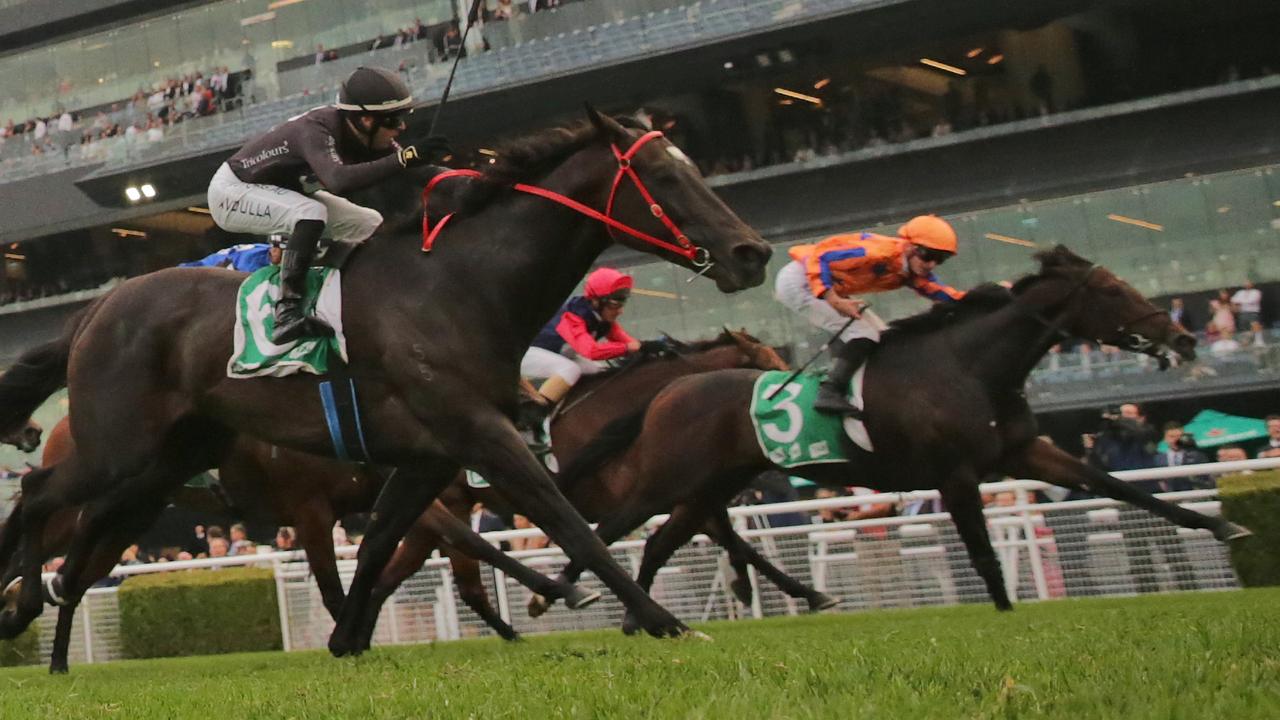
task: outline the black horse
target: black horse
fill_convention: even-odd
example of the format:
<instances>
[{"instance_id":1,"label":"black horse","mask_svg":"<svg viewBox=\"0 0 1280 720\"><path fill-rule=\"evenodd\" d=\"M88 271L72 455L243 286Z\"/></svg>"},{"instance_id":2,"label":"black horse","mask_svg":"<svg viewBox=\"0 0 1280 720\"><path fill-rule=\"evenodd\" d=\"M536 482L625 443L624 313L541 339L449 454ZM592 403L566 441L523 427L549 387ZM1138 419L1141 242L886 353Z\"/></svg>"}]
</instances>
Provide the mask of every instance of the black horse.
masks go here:
<instances>
[{"instance_id":1,"label":"black horse","mask_svg":"<svg viewBox=\"0 0 1280 720\"><path fill-rule=\"evenodd\" d=\"M376 237L352 256L344 270L344 323L369 451L377 463L398 468L375 505L355 576L329 645L335 656L367 649L377 616L368 603L370 590L406 529L462 466L484 475L572 556L590 567L655 636L679 635L688 629L635 584L560 493L514 427L519 359L535 334L587 271L614 234L621 242L705 273L725 293L761 284L771 249L709 190L693 166L658 133L642 133L589 110L590 123L547 131L500 149L501 162L475 185L467 213L457 216L424 256L415 237ZM60 574L47 590L54 601L76 603L85 589L82 577L89 551L111 541L121 548L153 520L169 490L220 460L237 432L314 454L334 455L314 376L231 381L224 371L231 351L234 297L241 278L222 270L165 270L126 282L89 310L63 338L30 351L0 381L0 434L15 429L38 403L65 381L71 396L76 454L53 468L33 472L24 483L23 542L24 581L16 612L0 616L0 628L28 624L41 610L41 530L50 512L62 504L86 503L85 513ZM536 183L543 191L514 183Z\"/></svg>"},{"instance_id":2,"label":"black horse","mask_svg":"<svg viewBox=\"0 0 1280 720\"><path fill-rule=\"evenodd\" d=\"M993 285L972 290L964 300L894 324L867 365L865 387L867 428L875 453L869 453L849 444L851 462L796 467L787 471L833 487L856 484L891 492L937 488L997 608L1011 609L998 560L988 537L978 485L1002 475L1036 479L1129 502L1185 527L1210 529L1221 542L1245 536L1249 531L1222 518L1209 517L1162 500L1090 466L1038 438L1037 425L1023 391L1028 374L1050 347L1070 335L1153 355L1164 365L1176 356L1194 359L1195 338L1116 276L1060 247L1038 255L1042 271L1019 281L1010 291ZM713 488L715 484L775 467L759 446L749 413L758 370L721 370L679 378L657 395L645 411L613 423L564 470L562 482L567 485L614 465L625 465L654 485ZM686 525L681 536L664 543L648 542L639 573L640 584L646 588L669 555L697 529ZM572 562L560 578L571 581L579 568ZM628 617L627 628L635 630L637 618Z\"/></svg>"}]
</instances>

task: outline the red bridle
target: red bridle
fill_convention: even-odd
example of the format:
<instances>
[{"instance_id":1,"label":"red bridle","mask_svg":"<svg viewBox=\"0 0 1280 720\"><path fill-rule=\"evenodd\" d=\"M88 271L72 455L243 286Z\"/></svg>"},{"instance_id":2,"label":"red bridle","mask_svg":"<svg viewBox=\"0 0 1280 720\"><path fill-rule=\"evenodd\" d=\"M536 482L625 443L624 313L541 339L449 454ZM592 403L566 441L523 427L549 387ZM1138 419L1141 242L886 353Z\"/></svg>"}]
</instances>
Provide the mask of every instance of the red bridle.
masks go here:
<instances>
[{"instance_id":1,"label":"red bridle","mask_svg":"<svg viewBox=\"0 0 1280 720\"><path fill-rule=\"evenodd\" d=\"M704 248L694 245L657 202L632 167L632 158L647 143L664 135L659 131L649 131L636 140L624 154L616 144L610 144L618 165L604 213L590 207L559 193L532 185L518 183L513 186L515 190L545 198L569 208L606 225L612 237L616 238L615 231L621 231L643 242L668 251L686 259L697 268L707 268L711 263L709 252ZM671 232L674 243L643 232L617 220L612 217L614 202L624 177L629 178L649 206L650 211ZM448 178L463 177L480 177L482 173L472 170L449 170L433 177L422 192L423 218L423 252L429 252L442 229L454 213L448 214L432 227L426 212L429 194L439 182Z\"/></svg>"}]
</instances>

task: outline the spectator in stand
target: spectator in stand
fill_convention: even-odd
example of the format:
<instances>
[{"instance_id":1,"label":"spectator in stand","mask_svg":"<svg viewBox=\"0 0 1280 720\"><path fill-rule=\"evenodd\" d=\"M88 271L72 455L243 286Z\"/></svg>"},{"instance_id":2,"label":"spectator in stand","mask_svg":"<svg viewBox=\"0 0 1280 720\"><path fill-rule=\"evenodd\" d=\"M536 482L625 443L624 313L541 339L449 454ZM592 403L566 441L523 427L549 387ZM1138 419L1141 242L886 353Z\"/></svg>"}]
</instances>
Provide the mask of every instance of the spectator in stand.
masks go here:
<instances>
[{"instance_id":1,"label":"spectator in stand","mask_svg":"<svg viewBox=\"0 0 1280 720\"><path fill-rule=\"evenodd\" d=\"M1242 288L1236 291L1230 298L1230 307L1234 310L1238 327L1252 329L1253 325L1261 320L1262 292L1255 287L1253 281L1246 279Z\"/></svg>"},{"instance_id":2,"label":"spectator in stand","mask_svg":"<svg viewBox=\"0 0 1280 720\"><path fill-rule=\"evenodd\" d=\"M326 61L326 53L323 44L316 44L316 51L314 55L314 65L319 65Z\"/></svg>"},{"instance_id":3,"label":"spectator in stand","mask_svg":"<svg viewBox=\"0 0 1280 720\"><path fill-rule=\"evenodd\" d=\"M545 536L539 536L520 538L513 538L510 542L510 547L512 551L522 550L541 549L549 546L549 539ZM514 529L520 530L536 528L524 515L514 514L513 519Z\"/></svg>"},{"instance_id":4,"label":"spectator in stand","mask_svg":"<svg viewBox=\"0 0 1280 720\"><path fill-rule=\"evenodd\" d=\"M210 558L216 558L227 557L229 554L230 545L225 537L210 537L208 541Z\"/></svg>"},{"instance_id":5,"label":"spectator in stand","mask_svg":"<svg viewBox=\"0 0 1280 720\"><path fill-rule=\"evenodd\" d=\"M498 0L497 5L492 14L492 19L496 21L503 21L511 19L514 15L516 11L516 7L511 0Z\"/></svg>"},{"instance_id":6,"label":"spectator in stand","mask_svg":"<svg viewBox=\"0 0 1280 720\"><path fill-rule=\"evenodd\" d=\"M817 523L828 523L841 522L848 519L848 509L844 508L824 508L817 511L813 521ZM815 493L814 499L827 499L847 495L847 493L841 493L832 488L826 487L819 487Z\"/></svg>"},{"instance_id":7,"label":"spectator in stand","mask_svg":"<svg viewBox=\"0 0 1280 720\"><path fill-rule=\"evenodd\" d=\"M456 56L466 58L466 50L463 46L459 23L457 20L453 20L442 38L443 54L443 58L447 60L452 59Z\"/></svg>"},{"instance_id":8,"label":"spectator in stand","mask_svg":"<svg viewBox=\"0 0 1280 720\"><path fill-rule=\"evenodd\" d=\"M1217 451L1216 456L1217 462L1228 462L1243 461L1248 459L1248 454L1243 448L1237 445L1229 445L1220 447Z\"/></svg>"},{"instance_id":9,"label":"spectator in stand","mask_svg":"<svg viewBox=\"0 0 1280 720\"><path fill-rule=\"evenodd\" d=\"M1182 424L1175 421L1165 423L1163 430L1164 451L1156 454L1156 467L1176 467L1206 463L1210 462L1209 458L1198 448L1192 435L1186 433ZM1202 475L1193 477L1171 478L1160 482L1165 491L1173 492L1197 489L1213 488L1215 484L1211 477Z\"/></svg>"},{"instance_id":10,"label":"spectator in stand","mask_svg":"<svg viewBox=\"0 0 1280 720\"><path fill-rule=\"evenodd\" d=\"M252 547L253 543L248 539L246 529L244 525L240 523L236 523L231 526L229 531L230 539L230 555L252 554Z\"/></svg>"},{"instance_id":11,"label":"spectator in stand","mask_svg":"<svg viewBox=\"0 0 1280 720\"><path fill-rule=\"evenodd\" d=\"M1190 318L1186 312L1183 299L1179 297L1171 298L1169 315L1172 321L1181 325L1187 330L1191 330Z\"/></svg>"},{"instance_id":12,"label":"spectator in stand","mask_svg":"<svg viewBox=\"0 0 1280 720\"><path fill-rule=\"evenodd\" d=\"M1280 457L1280 414L1270 414L1265 419L1268 436L1268 443L1257 455L1258 458L1275 458Z\"/></svg>"},{"instance_id":13,"label":"spectator in stand","mask_svg":"<svg viewBox=\"0 0 1280 720\"><path fill-rule=\"evenodd\" d=\"M293 527L287 526L283 526L279 528L275 537L274 548L279 551L290 551L296 549L296 533Z\"/></svg>"},{"instance_id":14,"label":"spectator in stand","mask_svg":"<svg viewBox=\"0 0 1280 720\"><path fill-rule=\"evenodd\" d=\"M352 544L344 527L340 524L336 524L332 531L333 542L335 547L351 546Z\"/></svg>"},{"instance_id":15,"label":"spectator in stand","mask_svg":"<svg viewBox=\"0 0 1280 720\"><path fill-rule=\"evenodd\" d=\"M1108 408L1102 412L1102 427L1094 437L1093 444L1088 456L1088 463L1107 472L1148 468L1155 466L1154 458L1157 435L1155 429L1146 420L1145 414L1140 406L1134 403L1126 403L1114 409ZM1161 490L1157 481L1145 481L1137 485L1148 492L1157 492Z\"/></svg>"}]
</instances>

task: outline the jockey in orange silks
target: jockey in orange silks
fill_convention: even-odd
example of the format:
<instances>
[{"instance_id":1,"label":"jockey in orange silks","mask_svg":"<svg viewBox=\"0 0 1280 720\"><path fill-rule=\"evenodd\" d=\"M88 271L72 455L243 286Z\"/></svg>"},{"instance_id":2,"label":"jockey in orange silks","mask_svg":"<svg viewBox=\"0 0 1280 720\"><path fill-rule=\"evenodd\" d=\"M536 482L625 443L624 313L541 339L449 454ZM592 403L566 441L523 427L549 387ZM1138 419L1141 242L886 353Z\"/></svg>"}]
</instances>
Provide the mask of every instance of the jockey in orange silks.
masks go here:
<instances>
[{"instance_id":1,"label":"jockey in orange silks","mask_svg":"<svg viewBox=\"0 0 1280 720\"><path fill-rule=\"evenodd\" d=\"M950 224L935 215L915 217L900 228L896 237L867 233L834 235L815 244L794 246L789 251L793 261L779 272L775 285L775 295L780 302L806 318L811 324L834 333L844 329L833 349L836 360L814 403L815 409L830 414L859 416L861 412L847 401L846 395L851 379L879 341L879 330L860 316L862 303L854 296L906 287L935 302L953 302L963 297L963 293L941 283L933 273L934 269L957 253L957 236ZM845 328L848 318L856 319Z\"/></svg>"}]
</instances>

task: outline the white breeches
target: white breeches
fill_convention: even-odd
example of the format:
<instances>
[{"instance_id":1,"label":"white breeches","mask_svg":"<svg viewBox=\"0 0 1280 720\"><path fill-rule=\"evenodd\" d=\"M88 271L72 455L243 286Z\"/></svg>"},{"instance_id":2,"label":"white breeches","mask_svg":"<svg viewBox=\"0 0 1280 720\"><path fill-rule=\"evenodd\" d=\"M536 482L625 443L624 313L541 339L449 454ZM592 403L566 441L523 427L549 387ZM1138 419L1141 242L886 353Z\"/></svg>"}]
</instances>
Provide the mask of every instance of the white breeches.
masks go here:
<instances>
[{"instance_id":1,"label":"white breeches","mask_svg":"<svg viewBox=\"0 0 1280 720\"><path fill-rule=\"evenodd\" d=\"M782 304L802 316L812 325L832 333L839 332L849 319L837 311L826 301L814 296L810 288L804 265L798 261L793 261L782 269L777 275L775 283L775 297ZM864 338L879 342L880 332L869 322L864 319L858 319L842 332L840 337L843 342L858 338Z\"/></svg>"},{"instance_id":2,"label":"white breeches","mask_svg":"<svg viewBox=\"0 0 1280 720\"><path fill-rule=\"evenodd\" d=\"M575 384L583 374L596 374L607 367L604 363L579 357L572 358L537 347L530 347L522 358L520 371L522 376L529 378L544 379L554 376L559 376L571 385Z\"/></svg>"},{"instance_id":3,"label":"white breeches","mask_svg":"<svg viewBox=\"0 0 1280 720\"><path fill-rule=\"evenodd\" d=\"M208 202L212 218L219 227L231 232L261 235L290 234L299 220L318 220L326 224L325 235L339 242L358 244L370 237L383 221L381 214L323 190L308 195L271 185L245 183L236 177L225 162L214 175L208 190Z\"/></svg>"}]
</instances>

